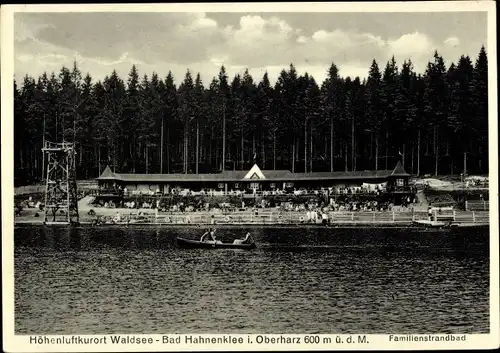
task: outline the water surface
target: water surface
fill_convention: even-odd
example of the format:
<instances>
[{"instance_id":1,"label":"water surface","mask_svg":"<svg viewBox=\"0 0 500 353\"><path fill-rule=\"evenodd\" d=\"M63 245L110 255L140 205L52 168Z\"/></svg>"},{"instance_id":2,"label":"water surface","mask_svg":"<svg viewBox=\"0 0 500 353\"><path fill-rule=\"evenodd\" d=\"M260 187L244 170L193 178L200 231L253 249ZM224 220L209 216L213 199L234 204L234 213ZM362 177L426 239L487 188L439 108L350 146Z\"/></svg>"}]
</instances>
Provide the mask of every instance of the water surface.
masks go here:
<instances>
[{"instance_id":1,"label":"water surface","mask_svg":"<svg viewBox=\"0 0 500 353\"><path fill-rule=\"evenodd\" d=\"M17 334L201 333L391 333L489 333L489 251L487 230L471 230L449 233L425 233L400 229L250 229L259 247L253 251L178 249L175 243L175 236L195 238L201 236L201 228L175 229L147 227L113 228L60 228L21 226L15 228L15 329ZM246 229L221 229L223 239L231 240L242 236Z\"/></svg>"}]
</instances>

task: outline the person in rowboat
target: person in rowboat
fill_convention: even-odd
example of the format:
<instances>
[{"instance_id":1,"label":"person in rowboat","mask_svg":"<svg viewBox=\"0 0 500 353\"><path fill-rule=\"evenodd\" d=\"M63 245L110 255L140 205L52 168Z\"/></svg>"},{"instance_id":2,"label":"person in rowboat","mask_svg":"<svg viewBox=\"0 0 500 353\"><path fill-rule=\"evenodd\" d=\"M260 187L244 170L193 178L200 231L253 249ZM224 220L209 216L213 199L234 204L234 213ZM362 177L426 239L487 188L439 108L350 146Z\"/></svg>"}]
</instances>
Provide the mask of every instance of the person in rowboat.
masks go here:
<instances>
[{"instance_id":1,"label":"person in rowboat","mask_svg":"<svg viewBox=\"0 0 500 353\"><path fill-rule=\"evenodd\" d=\"M247 232L244 239L237 239L233 241L233 244L246 244L246 243L250 241L248 240L252 237L251 236L250 232ZM253 240L252 241L253 243Z\"/></svg>"},{"instance_id":2,"label":"person in rowboat","mask_svg":"<svg viewBox=\"0 0 500 353\"><path fill-rule=\"evenodd\" d=\"M200 241L201 242L205 242L210 235L210 239L212 236L212 232L210 228L201 236Z\"/></svg>"},{"instance_id":3,"label":"person in rowboat","mask_svg":"<svg viewBox=\"0 0 500 353\"><path fill-rule=\"evenodd\" d=\"M211 237L216 244L222 244L222 242L221 241L216 239L216 234L215 236L216 231L214 228L211 233Z\"/></svg>"},{"instance_id":4,"label":"person in rowboat","mask_svg":"<svg viewBox=\"0 0 500 353\"><path fill-rule=\"evenodd\" d=\"M211 230L210 228L208 231L203 234L200 240L200 242L207 242L205 241L213 242L218 244L222 243L216 239L215 233L215 229ZM211 238L208 240L206 240L207 237Z\"/></svg>"}]
</instances>

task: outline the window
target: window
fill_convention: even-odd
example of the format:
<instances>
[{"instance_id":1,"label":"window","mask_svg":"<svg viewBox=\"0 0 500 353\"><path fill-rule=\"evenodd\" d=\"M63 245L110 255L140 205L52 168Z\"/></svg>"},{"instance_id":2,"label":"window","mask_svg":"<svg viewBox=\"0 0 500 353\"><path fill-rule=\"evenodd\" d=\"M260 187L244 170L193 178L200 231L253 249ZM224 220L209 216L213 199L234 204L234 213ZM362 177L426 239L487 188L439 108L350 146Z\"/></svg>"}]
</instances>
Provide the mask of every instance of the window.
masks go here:
<instances>
[{"instance_id":1,"label":"window","mask_svg":"<svg viewBox=\"0 0 500 353\"><path fill-rule=\"evenodd\" d=\"M276 184L274 183L272 183L271 182L270 187L274 189L275 187L276 189Z\"/></svg>"},{"instance_id":2,"label":"window","mask_svg":"<svg viewBox=\"0 0 500 353\"><path fill-rule=\"evenodd\" d=\"M396 184L399 188L400 187L404 186L404 179L398 179L396 180Z\"/></svg>"},{"instance_id":3,"label":"window","mask_svg":"<svg viewBox=\"0 0 500 353\"><path fill-rule=\"evenodd\" d=\"M290 182L287 182L286 185L287 188L290 188L294 186L294 183Z\"/></svg>"},{"instance_id":4,"label":"window","mask_svg":"<svg viewBox=\"0 0 500 353\"><path fill-rule=\"evenodd\" d=\"M239 188L239 184L237 183L235 183L234 186L237 190Z\"/></svg>"},{"instance_id":5,"label":"window","mask_svg":"<svg viewBox=\"0 0 500 353\"><path fill-rule=\"evenodd\" d=\"M219 183L218 186L218 188L222 189L223 187L224 189L224 184L223 183Z\"/></svg>"},{"instance_id":6,"label":"window","mask_svg":"<svg viewBox=\"0 0 500 353\"><path fill-rule=\"evenodd\" d=\"M259 189L260 185L259 183L251 183L250 186L251 189Z\"/></svg>"}]
</instances>

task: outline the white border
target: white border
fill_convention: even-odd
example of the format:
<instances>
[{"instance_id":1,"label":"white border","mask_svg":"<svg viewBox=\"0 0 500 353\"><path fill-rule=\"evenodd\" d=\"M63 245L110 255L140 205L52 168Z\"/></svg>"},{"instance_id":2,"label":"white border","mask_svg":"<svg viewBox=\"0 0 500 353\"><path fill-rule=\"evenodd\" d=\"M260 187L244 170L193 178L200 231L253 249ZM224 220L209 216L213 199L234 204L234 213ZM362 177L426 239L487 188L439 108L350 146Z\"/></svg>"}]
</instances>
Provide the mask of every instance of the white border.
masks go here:
<instances>
[{"instance_id":1,"label":"white border","mask_svg":"<svg viewBox=\"0 0 500 353\"><path fill-rule=\"evenodd\" d=\"M1 89L2 95L1 114L2 142L2 222L3 334L4 350L12 352L19 351L39 352L48 351L115 351L222 350L263 350L370 349L458 349L491 348L499 347L499 266L498 209L497 90L496 15L494 1L461 1L451 2L433 1L429 2L332 3L222 3L200 4L133 4L125 5L111 4L89 5L4 5L1 9ZM158 343L150 345L131 344L127 345L44 345L40 346L29 344L29 336L14 336L14 330L13 219L13 90L12 80L14 76L13 61L13 16L15 12L461 12L464 11L484 11L488 13L488 31L489 119L490 233L490 335L466 335L466 342L397 342L391 341L389 335L366 335L369 344L346 343L348 335L321 335L332 339L332 344L313 345L304 343L304 335L292 337L302 337L302 344L296 345L262 344L218 345L191 345L187 344L165 345ZM144 337L162 340L160 335L139 335ZM242 337L247 343L248 335L232 335L232 337ZM335 344L337 337L343 339L345 343ZM201 335L205 337L216 337L222 335ZM250 337L255 342L256 334ZM82 337L103 337L98 335Z\"/></svg>"}]
</instances>

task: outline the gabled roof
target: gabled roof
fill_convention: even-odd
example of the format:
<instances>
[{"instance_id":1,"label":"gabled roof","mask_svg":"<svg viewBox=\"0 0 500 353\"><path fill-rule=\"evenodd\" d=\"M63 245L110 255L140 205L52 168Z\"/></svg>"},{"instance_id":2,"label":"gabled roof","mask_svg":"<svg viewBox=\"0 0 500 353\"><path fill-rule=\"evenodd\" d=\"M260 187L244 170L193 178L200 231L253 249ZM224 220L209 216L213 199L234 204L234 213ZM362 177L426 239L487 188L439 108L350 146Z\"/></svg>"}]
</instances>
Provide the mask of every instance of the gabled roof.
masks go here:
<instances>
[{"instance_id":1,"label":"gabled roof","mask_svg":"<svg viewBox=\"0 0 500 353\"><path fill-rule=\"evenodd\" d=\"M379 179L386 178L390 176L392 172L391 170L364 170L366 171L342 172L323 172L301 173L291 173L292 179L309 180L340 180L373 179Z\"/></svg>"},{"instance_id":2,"label":"gabled roof","mask_svg":"<svg viewBox=\"0 0 500 353\"><path fill-rule=\"evenodd\" d=\"M396 166L393 171L392 170L391 176L398 177L403 177L410 176L404 169L403 165L402 164L399 160Z\"/></svg>"},{"instance_id":3,"label":"gabled roof","mask_svg":"<svg viewBox=\"0 0 500 353\"><path fill-rule=\"evenodd\" d=\"M115 173L112 172L108 164L105 169L101 175L96 179L101 180L113 180L117 179Z\"/></svg>"},{"instance_id":4,"label":"gabled roof","mask_svg":"<svg viewBox=\"0 0 500 353\"><path fill-rule=\"evenodd\" d=\"M265 175L267 179L276 180L280 180L280 179L284 180L292 178L294 174L292 173L288 170L262 170L263 174Z\"/></svg>"},{"instance_id":5,"label":"gabled roof","mask_svg":"<svg viewBox=\"0 0 500 353\"><path fill-rule=\"evenodd\" d=\"M185 174L181 173L171 174L142 174L120 173L113 173L108 166L97 180L115 180L129 182L143 182L147 183L162 182L228 182L249 181L254 179L281 182L299 180L356 180L385 179L389 177L393 177L410 176L405 172L401 163L398 163L393 170L380 170L376 171L372 170L349 172L342 171L334 172L293 173L287 170L261 170L256 164L248 171L233 171L227 170L220 173L204 174Z\"/></svg>"},{"instance_id":6,"label":"gabled roof","mask_svg":"<svg viewBox=\"0 0 500 353\"><path fill-rule=\"evenodd\" d=\"M231 171L232 170L227 170L217 174L208 174L210 175L221 176L228 179L243 179L244 177L247 173L246 171L237 170Z\"/></svg>"},{"instance_id":7,"label":"gabled roof","mask_svg":"<svg viewBox=\"0 0 500 353\"><path fill-rule=\"evenodd\" d=\"M182 181L186 182L207 181L216 181L225 182L237 180L241 180L244 176L233 173L205 174L184 174L180 173L172 174L119 174L115 173L116 179L121 181L140 182L169 182Z\"/></svg>"},{"instance_id":8,"label":"gabled roof","mask_svg":"<svg viewBox=\"0 0 500 353\"><path fill-rule=\"evenodd\" d=\"M258 164L254 164L254 165L248 172L244 177L244 179L266 179L266 178L260 169L257 165Z\"/></svg>"}]
</instances>

